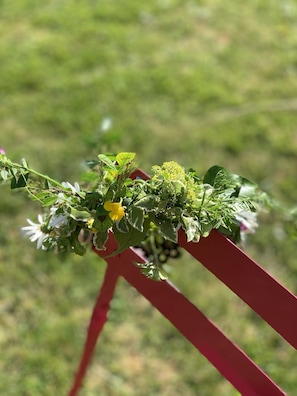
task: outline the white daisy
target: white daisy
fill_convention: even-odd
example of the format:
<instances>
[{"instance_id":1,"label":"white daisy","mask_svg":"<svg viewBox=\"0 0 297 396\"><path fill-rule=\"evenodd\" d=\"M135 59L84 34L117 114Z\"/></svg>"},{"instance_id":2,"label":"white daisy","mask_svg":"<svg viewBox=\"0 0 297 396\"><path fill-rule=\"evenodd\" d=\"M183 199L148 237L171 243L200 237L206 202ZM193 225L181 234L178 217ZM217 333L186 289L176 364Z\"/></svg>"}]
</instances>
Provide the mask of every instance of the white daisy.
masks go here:
<instances>
[{"instance_id":1,"label":"white daisy","mask_svg":"<svg viewBox=\"0 0 297 396\"><path fill-rule=\"evenodd\" d=\"M48 234L44 233L42 230L45 225L42 215L38 214L38 219L39 223L35 223L33 222L29 219L27 219L27 222L31 225L20 228L22 232L25 236L29 237L30 241L33 242L37 241L37 249L41 249L45 250L46 249L44 245L43 246L43 242L48 236Z\"/></svg>"}]
</instances>

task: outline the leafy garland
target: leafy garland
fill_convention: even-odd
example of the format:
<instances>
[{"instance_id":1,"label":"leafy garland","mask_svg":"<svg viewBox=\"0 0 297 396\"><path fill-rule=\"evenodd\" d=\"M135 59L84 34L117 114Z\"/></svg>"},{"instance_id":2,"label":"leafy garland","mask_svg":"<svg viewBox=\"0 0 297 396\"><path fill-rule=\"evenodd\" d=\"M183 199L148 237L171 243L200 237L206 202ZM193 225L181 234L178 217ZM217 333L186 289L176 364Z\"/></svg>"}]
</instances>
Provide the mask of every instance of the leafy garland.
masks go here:
<instances>
[{"instance_id":1,"label":"leafy garland","mask_svg":"<svg viewBox=\"0 0 297 396\"><path fill-rule=\"evenodd\" d=\"M271 206L271 201L266 194L259 190L256 184L240 176L231 173L222 167L212 166L201 179L193 169L186 170L174 161L166 162L160 166L153 166L150 179L146 180L130 177L137 168L135 161L135 153L125 152L115 154L99 154L97 159L86 162L88 171L81 176L81 183L59 182L30 168L24 159L20 164L11 161L6 155L4 150L0 150L0 180L10 183L11 189L24 188L32 200L37 201L44 209L44 213L38 216L38 224L27 219L29 225L22 228L23 233L33 242L37 242L37 248L59 252L73 252L82 256L86 251L86 240L91 238L94 246L100 250L105 250L105 244L112 230L119 247L113 254L117 254L131 246L147 246L150 242L150 248L153 252L151 261L141 266L142 272L154 279L163 279L162 261L158 254L156 242L158 238L176 245L178 232L181 227L186 234L188 241L198 242L201 237L207 237L212 229L217 229L237 243L241 242L245 234L254 232L257 226L257 215L260 210Z\"/></svg>"}]
</instances>

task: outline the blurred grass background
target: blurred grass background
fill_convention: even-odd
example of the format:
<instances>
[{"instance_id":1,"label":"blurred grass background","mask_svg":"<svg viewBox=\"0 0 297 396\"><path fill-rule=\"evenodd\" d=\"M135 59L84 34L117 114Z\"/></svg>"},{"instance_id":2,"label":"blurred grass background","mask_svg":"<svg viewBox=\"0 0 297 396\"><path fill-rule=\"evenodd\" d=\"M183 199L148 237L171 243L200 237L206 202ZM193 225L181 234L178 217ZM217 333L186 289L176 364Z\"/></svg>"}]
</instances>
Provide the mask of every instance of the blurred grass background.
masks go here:
<instances>
[{"instance_id":1,"label":"blurred grass background","mask_svg":"<svg viewBox=\"0 0 297 396\"><path fill-rule=\"evenodd\" d=\"M82 169L82 162L106 151L136 151L140 167L148 172L153 164L174 160L203 174L212 164L220 164L257 182L265 190L288 205L296 204L297 122L297 2L293 0L253 0L236 4L230 0L153 0L146 2L103 0L51 0L44 2L33 0L0 1L0 95L1 145L12 159L17 161L24 157L36 168L62 181L74 182ZM19 230L28 217L35 219L38 207L24 199L23 195L3 187L1 191L0 266L0 344L0 395L66 395L72 381L84 343L88 322L106 265L91 253L84 257L60 257L38 251L26 240L20 239ZM171 325L125 282L121 281L105 328L81 393L82 396L213 395L236 395L234 389ZM171 280L257 362L290 396L297 390L297 353L224 286L185 253L181 259L172 263ZM265 216L258 232L249 241L246 252L296 294L296 242L286 238L286 230L278 219Z\"/></svg>"}]
</instances>

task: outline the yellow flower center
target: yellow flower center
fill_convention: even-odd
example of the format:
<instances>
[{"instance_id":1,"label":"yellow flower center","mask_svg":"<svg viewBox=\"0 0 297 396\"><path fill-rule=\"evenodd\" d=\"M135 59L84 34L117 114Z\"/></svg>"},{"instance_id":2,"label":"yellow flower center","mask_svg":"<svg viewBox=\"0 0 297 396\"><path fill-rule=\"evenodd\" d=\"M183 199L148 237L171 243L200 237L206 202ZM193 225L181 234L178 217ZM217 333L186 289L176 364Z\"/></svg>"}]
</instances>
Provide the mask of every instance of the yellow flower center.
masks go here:
<instances>
[{"instance_id":1,"label":"yellow flower center","mask_svg":"<svg viewBox=\"0 0 297 396\"><path fill-rule=\"evenodd\" d=\"M109 212L109 216L112 221L120 221L123 217L125 213L124 214L124 209L121 204L120 202L115 203L108 201L107 200L104 204L104 209Z\"/></svg>"}]
</instances>

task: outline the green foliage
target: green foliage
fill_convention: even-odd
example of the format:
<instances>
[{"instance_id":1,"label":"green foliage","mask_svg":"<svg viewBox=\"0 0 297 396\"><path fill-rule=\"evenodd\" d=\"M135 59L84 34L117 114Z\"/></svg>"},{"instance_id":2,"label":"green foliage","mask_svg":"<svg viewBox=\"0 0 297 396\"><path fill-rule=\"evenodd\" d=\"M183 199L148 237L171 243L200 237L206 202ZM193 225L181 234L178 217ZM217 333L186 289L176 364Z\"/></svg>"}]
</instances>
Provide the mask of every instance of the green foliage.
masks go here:
<instances>
[{"instance_id":1,"label":"green foliage","mask_svg":"<svg viewBox=\"0 0 297 396\"><path fill-rule=\"evenodd\" d=\"M202 182L193 169L187 171L174 161L166 162L161 166L152 166L152 178L145 180L131 179L130 175L136 168L134 161L135 154L122 152L117 154L98 154L98 161L87 161L91 168L91 178L84 176L84 181L89 180L90 184L85 183L82 190L77 182L73 186L68 182L59 182L28 167L24 159L21 165L11 162L4 153L0 155L1 170L4 174L3 183L9 179L8 174L12 180L11 189L24 187L31 198L40 202L43 207L49 207L43 218L39 214L39 224L35 224L28 220L30 225L22 228L31 241L37 241L37 247L46 250L54 250L60 252L73 252L83 256L85 248L81 243L81 237L85 232L94 233L93 244L98 250L105 250L105 244L108 239L108 233L112 230L119 247L113 253L118 254L127 248L139 245L149 237L148 233L150 228L158 231L165 240L177 243L179 227L183 229L187 236L188 242L199 242L201 236L207 237L212 229L218 229L229 236L234 242L241 242L241 230L253 233L257 225L256 215L258 210L263 209L259 204L260 200L264 193L258 190L257 186L246 179L230 173L224 167L214 166L208 170ZM144 266L142 271L157 280L164 280L164 274L158 274L159 261ZM38 177L38 181L29 180L29 175ZM155 205L148 205L149 201Z\"/></svg>"}]
</instances>

